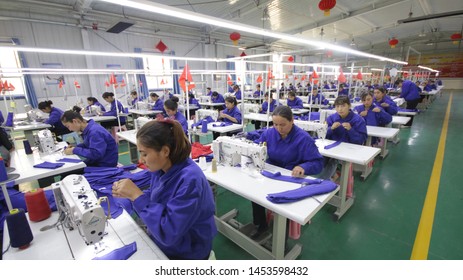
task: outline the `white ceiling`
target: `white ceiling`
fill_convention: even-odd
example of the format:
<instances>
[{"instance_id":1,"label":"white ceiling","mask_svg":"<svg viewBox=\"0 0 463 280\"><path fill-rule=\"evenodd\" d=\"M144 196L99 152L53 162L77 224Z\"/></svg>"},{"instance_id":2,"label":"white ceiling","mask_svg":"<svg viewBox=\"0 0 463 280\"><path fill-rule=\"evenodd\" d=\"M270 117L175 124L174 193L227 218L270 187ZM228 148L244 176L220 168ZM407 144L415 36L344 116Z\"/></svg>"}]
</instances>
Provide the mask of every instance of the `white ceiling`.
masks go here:
<instances>
[{"instance_id":1,"label":"white ceiling","mask_svg":"<svg viewBox=\"0 0 463 280\"><path fill-rule=\"evenodd\" d=\"M456 45L451 43L450 34L462 32L463 22L463 15L452 16L407 23L399 24L398 20L463 10L463 0L388 0L384 1L372 0L339 0L329 17L325 17L318 7L319 0L162 0L150 1L170 6L279 32L300 35L309 38L342 45L364 51L385 56L404 57L409 45L419 52L461 52L461 43ZM174 19L170 17L146 12L94 0L0 0L0 20L7 20L44 21L57 24L64 23L89 28L94 23L98 23L99 29L104 30L118 20L125 17L134 20L136 24L123 32L136 32L140 34L163 36L174 38L176 36L189 37L193 40L228 45L232 45L228 35L234 31L184 20ZM243 34L238 45L246 47L256 46L263 50L283 50L300 49L300 47L250 34ZM393 37L400 41L396 48L391 49L387 42Z\"/></svg>"}]
</instances>

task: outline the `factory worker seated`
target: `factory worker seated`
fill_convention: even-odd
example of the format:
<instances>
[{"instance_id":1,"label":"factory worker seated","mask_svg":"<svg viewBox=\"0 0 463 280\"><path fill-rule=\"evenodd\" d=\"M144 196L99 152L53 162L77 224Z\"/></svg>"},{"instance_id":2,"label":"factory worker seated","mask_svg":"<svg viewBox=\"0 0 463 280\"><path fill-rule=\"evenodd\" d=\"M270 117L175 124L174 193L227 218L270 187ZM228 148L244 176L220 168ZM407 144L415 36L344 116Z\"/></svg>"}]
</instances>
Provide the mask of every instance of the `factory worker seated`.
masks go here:
<instances>
[{"instance_id":1,"label":"factory worker seated","mask_svg":"<svg viewBox=\"0 0 463 280\"><path fill-rule=\"evenodd\" d=\"M140 160L151 172L151 180L150 187L143 191L130 180L126 179L114 183L112 193L114 197L128 198L132 203L134 209L147 227L148 233L160 249L171 259L203 260L208 258L212 248L213 239L217 232L214 220L215 206L211 188L206 178L198 165L189 158L191 146L179 122L169 119L151 121L144 125L137 133L137 145L140 155Z\"/></svg>"}]
</instances>

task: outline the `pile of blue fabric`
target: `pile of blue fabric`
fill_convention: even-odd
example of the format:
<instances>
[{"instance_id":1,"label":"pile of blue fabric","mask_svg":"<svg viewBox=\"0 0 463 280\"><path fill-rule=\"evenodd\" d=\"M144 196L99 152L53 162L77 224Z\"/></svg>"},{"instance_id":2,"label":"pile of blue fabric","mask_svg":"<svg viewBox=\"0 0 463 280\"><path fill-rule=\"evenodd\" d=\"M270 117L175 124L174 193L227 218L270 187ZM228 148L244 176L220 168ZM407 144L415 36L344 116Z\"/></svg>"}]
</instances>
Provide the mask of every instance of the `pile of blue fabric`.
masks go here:
<instances>
[{"instance_id":1,"label":"pile of blue fabric","mask_svg":"<svg viewBox=\"0 0 463 280\"><path fill-rule=\"evenodd\" d=\"M262 134L267 128L266 127L261 129L249 132L246 133L246 139L253 141L255 141L259 139Z\"/></svg>"},{"instance_id":2,"label":"pile of blue fabric","mask_svg":"<svg viewBox=\"0 0 463 280\"><path fill-rule=\"evenodd\" d=\"M311 112L309 116L309 114L305 115L297 116L296 114L294 117L295 120L309 121L315 121L320 119L320 112Z\"/></svg>"},{"instance_id":3,"label":"pile of blue fabric","mask_svg":"<svg viewBox=\"0 0 463 280\"><path fill-rule=\"evenodd\" d=\"M202 119L195 123L191 125L191 128L197 127L202 125L202 123L204 120L208 123L210 123L214 122L214 121L211 116L207 116L207 117Z\"/></svg>"}]
</instances>

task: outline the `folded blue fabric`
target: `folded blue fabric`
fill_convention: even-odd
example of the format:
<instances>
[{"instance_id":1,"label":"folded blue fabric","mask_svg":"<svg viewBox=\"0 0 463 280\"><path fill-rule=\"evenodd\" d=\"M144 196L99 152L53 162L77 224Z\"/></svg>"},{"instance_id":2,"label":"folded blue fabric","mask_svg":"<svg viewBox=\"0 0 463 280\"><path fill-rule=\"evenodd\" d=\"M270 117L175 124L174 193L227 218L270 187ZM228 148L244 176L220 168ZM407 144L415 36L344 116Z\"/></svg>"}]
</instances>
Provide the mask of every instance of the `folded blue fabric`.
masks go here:
<instances>
[{"instance_id":1,"label":"folded blue fabric","mask_svg":"<svg viewBox=\"0 0 463 280\"><path fill-rule=\"evenodd\" d=\"M137 168L137 164L128 164L130 165L125 165L121 167L119 167L126 171L135 170Z\"/></svg>"},{"instance_id":2,"label":"folded blue fabric","mask_svg":"<svg viewBox=\"0 0 463 280\"><path fill-rule=\"evenodd\" d=\"M54 169L61 167L65 164L63 163L54 163L45 161L45 162L38 164L34 165L33 167L37 168Z\"/></svg>"},{"instance_id":3,"label":"folded blue fabric","mask_svg":"<svg viewBox=\"0 0 463 280\"><path fill-rule=\"evenodd\" d=\"M272 173L268 171L262 169L261 174L264 176L272 179L277 180L295 183L300 184L308 184L306 185L313 184L318 184L322 182L324 180L320 179L312 179L302 178L290 176L282 175L281 172Z\"/></svg>"},{"instance_id":4,"label":"folded blue fabric","mask_svg":"<svg viewBox=\"0 0 463 280\"><path fill-rule=\"evenodd\" d=\"M341 141L337 141L324 147L325 150L333 148L341 144L343 142Z\"/></svg>"},{"instance_id":5,"label":"folded blue fabric","mask_svg":"<svg viewBox=\"0 0 463 280\"><path fill-rule=\"evenodd\" d=\"M132 243L124 246L120 248L116 249L105 255L100 257L96 257L92 259L94 260L126 260L132 256L137 250L137 246L135 241Z\"/></svg>"},{"instance_id":6,"label":"folded blue fabric","mask_svg":"<svg viewBox=\"0 0 463 280\"><path fill-rule=\"evenodd\" d=\"M286 203L298 201L315 195L323 194L328 193L336 189L337 185L330 180L325 180L318 184L309 185L292 190L287 191L278 193L268 194L266 198L270 201L274 203Z\"/></svg>"},{"instance_id":7,"label":"folded blue fabric","mask_svg":"<svg viewBox=\"0 0 463 280\"><path fill-rule=\"evenodd\" d=\"M67 158L63 158L56 161L59 161L57 162L73 163L78 163L83 161L81 159Z\"/></svg>"},{"instance_id":8,"label":"folded blue fabric","mask_svg":"<svg viewBox=\"0 0 463 280\"><path fill-rule=\"evenodd\" d=\"M5 126L9 127L13 127L13 112L8 112L7 119L5 123Z\"/></svg>"},{"instance_id":9,"label":"folded blue fabric","mask_svg":"<svg viewBox=\"0 0 463 280\"><path fill-rule=\"evenodd\" d=\"M232 123L225 122L221 122L219 123L215 123L214 122L213 127L223 127L232 125Z\"/></svg>"},{"instance_id":10,"label":"folded blue fabric","mask_svg":"<svg viewBox=\"0 0 463 280\"><path fill-rule=\"evenodd\" d=\"M214 121L211 116L207 116L207 117L202 119L195 123L191 125L191 128L198 127L196 126L201 126L204 119L207 123L215 122Z\"/></svg>"}]
</instances>

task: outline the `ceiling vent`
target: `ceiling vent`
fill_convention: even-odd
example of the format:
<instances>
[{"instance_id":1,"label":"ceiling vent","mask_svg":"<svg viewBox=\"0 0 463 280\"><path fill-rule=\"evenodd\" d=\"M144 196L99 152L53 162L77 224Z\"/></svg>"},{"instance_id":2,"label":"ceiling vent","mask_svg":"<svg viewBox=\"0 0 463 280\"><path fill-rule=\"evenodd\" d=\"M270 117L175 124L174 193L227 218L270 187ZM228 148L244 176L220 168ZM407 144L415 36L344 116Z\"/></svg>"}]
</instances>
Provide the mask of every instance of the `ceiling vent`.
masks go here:
<instances>
[{"instance_id":1,"label":"ceiling vent","mask_svg":"<svg viewBox=\"0 0 463 280\"><path fill-rule=\"evenodd\" d=\"M106 32L113 33L117 34L120 33L135 24L134 23L134 22L130 20L126 19L122 19L111 25L110 26L106 31Z\"/></svg>"}]
</instances>

